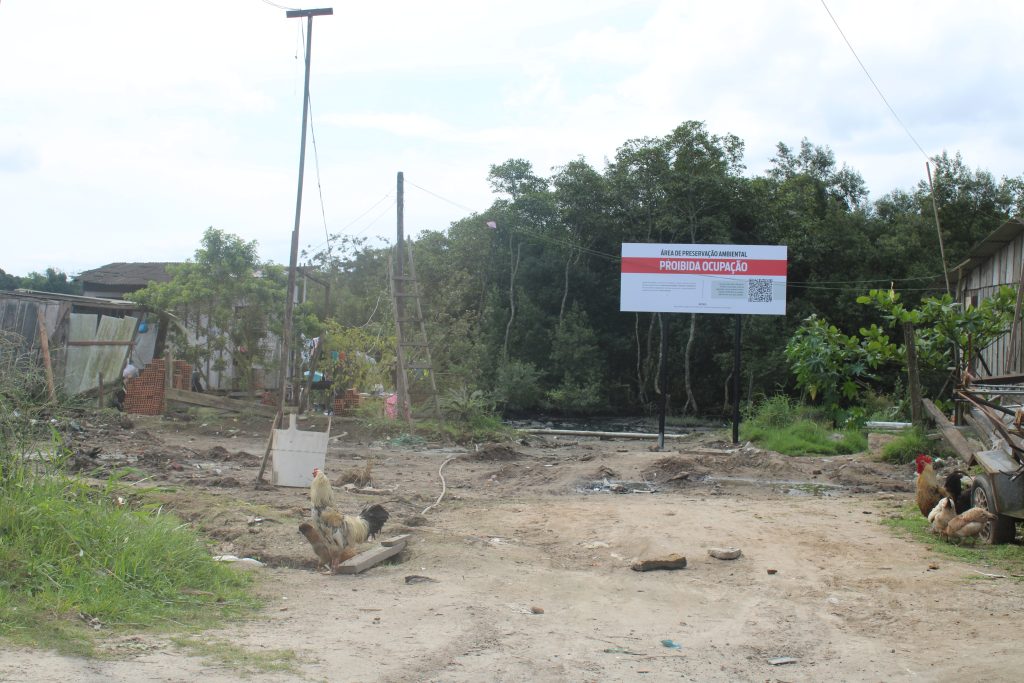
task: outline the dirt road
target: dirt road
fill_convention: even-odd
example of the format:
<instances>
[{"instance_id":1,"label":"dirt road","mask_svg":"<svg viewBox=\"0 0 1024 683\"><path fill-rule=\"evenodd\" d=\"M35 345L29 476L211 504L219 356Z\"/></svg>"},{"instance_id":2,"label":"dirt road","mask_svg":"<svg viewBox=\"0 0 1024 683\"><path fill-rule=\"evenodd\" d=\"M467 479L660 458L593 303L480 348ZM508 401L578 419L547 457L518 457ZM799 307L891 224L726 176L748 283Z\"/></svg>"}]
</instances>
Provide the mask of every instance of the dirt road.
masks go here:
<instances>
[{"instance_id":1,"label":"dirt road","mask_svg":"<svg viewBox=\"0 0 1024 683\"><path fill-rule=\"evenodd\" d=\"M876 463L867 456L794 459L702 438L670 443L668 452L652 452L644 441L533 437L523 444L477 448L404 447L345 438L332 444L326 468L334 476L372 460L373 485L391 492L378 496L344 494L343 504L354 509L369 501L381 502L393 513L384 533L411 533L413 541L397 562L378 566L356 577L317 574L309 546L296 530L309 501L305 489L257 490L252 486L264 435L244 423L232 431L152 420L104 437L104 454L112 465L127 457L147 477L182 485L166 504L220 541L218 551L265 560L259 584L268 604L257 619L203 635L257 652L292 649L298 657L290 673L248 672L257 681L887 681L1018 680L1024 657L1015 640L1024 601L1024 584L1012 579L991 579L896 535L879 521L911 499L911 469ZM240 670L192 656L159 636L111 639L112 660L79 660L35 652L0 652L1 680L237 681ZM689 566L681 571L632 572L632 559L685 554ZM733 562L710 558L706 551L712 546L738 546L744 554ZM443 471L447 488L441 504L420 515L442 493L438 469L451 458Z\"/></svg>"}]
</instances>

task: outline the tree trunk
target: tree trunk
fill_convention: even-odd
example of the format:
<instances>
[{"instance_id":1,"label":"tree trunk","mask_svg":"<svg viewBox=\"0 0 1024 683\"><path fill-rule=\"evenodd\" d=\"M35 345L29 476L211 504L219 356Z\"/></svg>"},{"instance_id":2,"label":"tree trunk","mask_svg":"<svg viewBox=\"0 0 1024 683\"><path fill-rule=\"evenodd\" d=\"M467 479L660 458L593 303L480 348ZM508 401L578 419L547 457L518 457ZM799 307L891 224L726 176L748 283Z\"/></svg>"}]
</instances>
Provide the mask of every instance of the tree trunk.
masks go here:
<instances>
[{"instance_id":1,"label":"tree trunk","mask_svg":"<svg viewBox=\"0 0 1024 683\"><path fill-rule=\"evenodd\" d=\"M648 403L647 388L649 377L649 371L653 354L652 344L655 319L654 315L651 316L646 339L646 354L642 349L642 342L639 329L639 313L636 314L635 332L637 348L637 363L636 367L638 390L638 399L643 404Z\"/></svg>"},{"instance_id":2,"label":"tree trunk","mask_svg":"<svg viewBox=\"0 0 1024 683\"><path fill-rule=\"evenodd\" d=\"M687 399L682 412L685 414L691 410L695 415L699 409L696 400L693 394L691 378L691 361L696 329L696 314L691 314L689 337L685 348L684 357L684 382Z\"/></svg>"},{"instance_id":3,"label":"tree trunk","mask_svg":"<svg viewBox=\"0 0 1024 683\"><path fill-rule=\"evenodd\" d=\"M514 257L510 256L511 262L511 267L509 291L510 309L510 314L506 329L503 350L503 357L506 361L509 356L510 335L516 311L515 306L515 283L521 252L521 241L516 249ZM510 233L510 254L511 248L512 237Z\"/></svg>"},{"instance_id":4,"label":"tree trunk","mask_svg":"<svg viewBox=\"0 0 1024 683\"><path fill-rule=\"evenodd\" d=\"M569 289L569 277L571 265L579 262L582 252L570 247L570 253L565 263L563 296L561 302L559 317L559 324L563 320Z\"/></svg>"}]
</instances>

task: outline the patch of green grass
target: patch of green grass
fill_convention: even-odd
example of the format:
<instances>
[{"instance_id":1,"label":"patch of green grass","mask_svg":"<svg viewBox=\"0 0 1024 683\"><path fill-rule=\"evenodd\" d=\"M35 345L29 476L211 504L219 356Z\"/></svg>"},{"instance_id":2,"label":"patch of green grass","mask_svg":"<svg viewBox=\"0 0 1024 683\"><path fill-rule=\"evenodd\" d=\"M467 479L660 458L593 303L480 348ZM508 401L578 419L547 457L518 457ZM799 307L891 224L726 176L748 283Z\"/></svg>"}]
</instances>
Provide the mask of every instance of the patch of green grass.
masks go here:
<instances>
[{"instance_id":1,"label":"patch of green grass","mask_svg":"<svg viewBox=\"0 0 1024 683\"><path fill-rule=\"evenodd\" d=\"M756 423L745 425L742 430L742 438L756 443L763 448L792 456L809 455L835 455L856 453L867 449L867 437L858 430L832 430L812 420L801 419L785 426L765 426Z\"/></svg>"},{"instance_id":2,"label":"patch of green grass","mask_svg":"<svg viewBox=\"0 0 1024 683\"><path fill-rule=\"evenodd\" d=\"M867 449L867 437L858 429L834 430L826 427L822 420L818 419L814 410L791 399L783 394L766 398L757 403L741 429L743 439L755 442L761 447L791 456L810 455L834 455L855 453Z\"/></svg>"},{"instance_id":3,"label":"patch of green grass","mask_svg":"<svg viewBox=\"0 0 1024 683\"><path fill-rule=\"evenodd\" d=\"M462 444L468 443L499 442L512 439L516 433L514 429L504 424L498 416L492 415L477 415L464 419L458 420L450 419L443 422L427 421L417 424L416 432L434 440L451 441Z\"/></svg>"},{"instance_id":4,"label":"patch of green grass","mask_svg":"<svg viewBox=\"0 0 1024 683\"><path fill-rule=\"evenodd\" d=\"M882 520L884 524L904 535L931 548L938 554L1005 574L1024 576L1024 547L1015 544L989 545L978 543L971 545L969 541L962 545L955 545L944 540L928 531L928 521L920 513L916 505L911 503L903 507L895 516Z\"/></svg>"},{"instance_id":5,"label":"patch of green grass","mask_svg":"<svg viewBox=\"0 0 1024 683\"><path fill-rule=\"evenodd\" d=\"M933 454L939 449L936 441L930 439L918 429L903 430L896 438L883 446L881 454L881 460L895 464L904 464L912 462L918 454L924 453Z\"/></svg>"},{"instance_id":6,"label":"patch of green grass","mask_svg":"<svg viewBox=\"0 0 1024 683\"><path fill-rule=\"evenodd\" d=\"M428 440L461 443L474 443L509 440L515 436L515 430L503 423L499 416L484 412L466 411L462 416L455 416L440 422L432 420L414 420L412 428L402 419L392 419L385 417L379 404L366 404L359 407L356 412L361 428L374 437L389 440L413 439L417 437Z\"/></svg>"},{"instance_id":7,"label":"patch of green grass","mask_svg":"<svg viewBox=\"0 0 1024 683\"><path fill-rule=\"evenodd\" d=\"M250 674L274 672L297 672L296 662L297 656L293 650L267 650L256 652L223 640L214 640L185 637L173 637L172 642L178 647L215 664L228 667L244 674Z\"/></svg>"},{"instance_id":8,"label":"patch of green grass","mask_svg":"<svg viewBox=\"0 0 1024 683\"><path fill-rule=\"evenodd\" d=\"M153 509L136 509L118 504L113 485L99 491L58 473L34 473L25 465L5 468L0 479L0 636L21 643L53 648L65 653L90 654L94 630L189 628L211 625L224 618L246 614L258 605L248 590L252 576L213 561L201 539L177 518Z\"/></svg>"}]
</instances>

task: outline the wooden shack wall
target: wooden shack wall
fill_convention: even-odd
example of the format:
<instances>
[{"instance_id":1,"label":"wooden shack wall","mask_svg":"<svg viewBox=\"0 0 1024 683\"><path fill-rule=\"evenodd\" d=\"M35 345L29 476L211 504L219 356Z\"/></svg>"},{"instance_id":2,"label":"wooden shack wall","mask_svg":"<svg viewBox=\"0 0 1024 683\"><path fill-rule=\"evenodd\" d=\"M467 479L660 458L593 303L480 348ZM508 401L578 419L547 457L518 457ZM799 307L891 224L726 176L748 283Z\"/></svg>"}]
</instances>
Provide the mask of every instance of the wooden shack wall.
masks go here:
<instances>
[{"instance_id":1,"label":"wooden shack wall","mask_svg":"<svg viewBox=\"0 0 1024 683\"><path fill-rule=\"evenodd\" d=\"M0 295L0 332L18 345L17 353L31 352L39 347L38 320L38 310L42 308L50 346L64 342L60 331L70 307L58 301L42 300L30 300Z\"/></svg>"},{"instance_id":2,"label":"wooden shack wall","mask_svg":"<svg viewBox=\"0 0 1024 683\"><path fill-rule=\"evenodd\" d=\"M1019 287L1021 275L1021 267L1024 262L1024 232L1001 248L986 261L967 274L960 287L958 298L961 302L977 304L993 295L1001 286ZM1004 335L986 349L982 350L981 355L992 375L1003 375L1013 371L1013 363L1007 363L1007 354L1009 343L1009 335ZM1017 359L1016 366L1021 367L1021 360Z\"/></svg>"}]
</instances>

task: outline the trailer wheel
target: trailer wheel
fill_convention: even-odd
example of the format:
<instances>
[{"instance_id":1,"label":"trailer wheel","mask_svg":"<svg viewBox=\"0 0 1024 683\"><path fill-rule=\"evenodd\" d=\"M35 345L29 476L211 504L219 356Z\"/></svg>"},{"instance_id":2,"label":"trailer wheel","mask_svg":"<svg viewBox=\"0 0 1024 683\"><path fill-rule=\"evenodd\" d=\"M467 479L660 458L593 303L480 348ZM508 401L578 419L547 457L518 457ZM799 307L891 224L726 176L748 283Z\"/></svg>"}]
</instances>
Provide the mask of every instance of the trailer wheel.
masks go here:
<instances>
[{"instance_id":1,"label":"trailer wheel","mask_svg":"<svg viewBox=\"0 0 1024 683\"><path fill-rule=\"evenodd\" d=\"M974 479L972 490L972 502L974 507L983 508L999 516L996 520L986 523L978 537L983 543L995 545L1014 541L1015 535L1015 523L1014 519L999 515L995 508L995 499L992 484L988 476L984 474L977 474Z\"/></svg>"}]
</instances>

